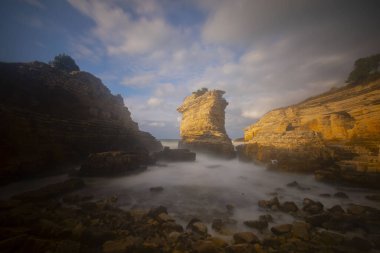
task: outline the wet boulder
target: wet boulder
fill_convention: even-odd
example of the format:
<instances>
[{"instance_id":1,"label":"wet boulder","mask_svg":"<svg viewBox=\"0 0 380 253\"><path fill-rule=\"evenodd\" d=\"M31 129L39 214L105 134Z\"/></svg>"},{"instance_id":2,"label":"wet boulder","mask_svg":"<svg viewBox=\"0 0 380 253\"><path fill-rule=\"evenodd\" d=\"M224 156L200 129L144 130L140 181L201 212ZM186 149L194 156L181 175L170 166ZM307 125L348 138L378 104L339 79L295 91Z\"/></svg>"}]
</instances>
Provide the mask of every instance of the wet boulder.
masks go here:
<instances>
[{"instance_id":1,"label":"wet boulder","mask_svg":"<svg viewBox=\"0 0 380 253\"><path fill-rule=\"evenodd\" d=\"M185 149L171 149L168 147L164 147L163 151L155 152L153 156L156 160L171 161L195 161L196 159L196 153L189 151L191 150Z\"/></svg>"},{"instance_id":2,"label":"wet boulder","mask_svg":"<svg viewBox=\"0 0 380 253\"><path fill-rule=\"evenodd\" d=\"M324 207L323 204L317 201L314 201L310 199L306 198L305 198L303 202L303 211L304 211L310 214L317 214L322 212Z\"/></svg>"},{"instance_id":3,"label":"wet boulder","mask_svg":"<svg viewBox=\"0 0 380 253\"><path fill-rule=\"evenodd\" d=\"M249 243L253 244L255 243L259 243L260 241L256 235L254 233L250 232L238 232L240 233L235 233L233 236L235 243L236 244L245 243Z\"/></svg>"},{"instance_id":4,"label":"wet boulder","mask_svg":"<svg viewBox=\"0 0 380 253\"><path fill-rule=\"evenodd\" d=\"M280 205L280 210L284 212L290 213L291 212L296 212L298 211L298 207L297 206L294 202L290 201L288 201L284 202L284 203Z\"/></svg>"},{"instance_id":5,"label":"wet boulder","mask_svg":"<svg viewBox=\"0 0 380 253\"><path fill-rule=\"evenodd\" d=\"M271 229L272 232L276 235L281 235L286 234L291 232L292 228L292 224L280 224L282 225L273 226Z\"/></svg>"}]
</instances>

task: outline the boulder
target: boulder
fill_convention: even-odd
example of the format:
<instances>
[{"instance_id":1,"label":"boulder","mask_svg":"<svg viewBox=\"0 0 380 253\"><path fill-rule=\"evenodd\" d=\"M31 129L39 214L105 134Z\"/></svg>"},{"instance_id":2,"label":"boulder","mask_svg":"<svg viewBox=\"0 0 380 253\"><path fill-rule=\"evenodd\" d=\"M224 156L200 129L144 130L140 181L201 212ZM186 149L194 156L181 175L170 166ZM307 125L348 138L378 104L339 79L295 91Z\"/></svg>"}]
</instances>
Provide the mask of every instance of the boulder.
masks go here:
<instances>
[{"instance_id":1,"label":"boulder","mask_svg":"<svg viewBox=\"0 0 380 253\"><path fill-rule=\"evenodd\" d=\"M122 151L111 151L107 152L90 154L81 166L79 171L79 175L84 176L112 176L121 175L132 172L142 169L146 168L146 165L151 164L151 159L146 151L141 151L129 153Z\"/></svg>"},{"instance_id":2,"label":"boulder","mask_svg":"<svg viewBox=\"0 0 380 253\"><path fill-rule=\"evenodd\" d=\"M293 213L298 211L298 207L297 206L294 202L290 201L288 201L284 202L284 203L280 205L280 209L281 211L289 213L289 212L293 212Z\"/></svg>"},{"instance_id":3,"label":"boulder","mask_svg":"<svg viewBox=\"0 0 380 253\"><path fill-rule=\"evenodd\" d=\"M260 241L256 235L254 233L250 232L238 232L240 233L235 233L233 236L235 243L236 244L247 243L256 244L254 243L259 243Z\"/></svg>"},{"instance_id":4,"label":"boulder","mask_svg":"<svg viewBox=\"0 0 380 253\"><path fill-rule=\"evenodd\" d=\"M286 234L291 232L292 228L292 224L280 224L282 225L273 226L271 229L272 232L276 235L281 235Z\"/></svg>"},{"instance_id":5,"label":"boulder","mask_svg":"<svg viewBox=\"0 0 380 253\"><path fill-rule=\"evenodd\" d=\"M170 161L195 161L196 159L196 153L192 152L189 151L191 150L185 149L171 149L168 147L163 147L165 148L161 151L153 153L153 157L157 160Z\"/></svg>"},{"instance_id":6,"label":"boulder","mask_svg":"<svg viewBox=\"0 0 380 253\"><path fill-rule=\"evenodd\" d=\"M322 212L324 207L323 204L317 201L314 201L310 199L306 198L305 198L303 202L303 211L304 211L310 214L315 214L320 213Z\"/></svg>"}]
</instances>

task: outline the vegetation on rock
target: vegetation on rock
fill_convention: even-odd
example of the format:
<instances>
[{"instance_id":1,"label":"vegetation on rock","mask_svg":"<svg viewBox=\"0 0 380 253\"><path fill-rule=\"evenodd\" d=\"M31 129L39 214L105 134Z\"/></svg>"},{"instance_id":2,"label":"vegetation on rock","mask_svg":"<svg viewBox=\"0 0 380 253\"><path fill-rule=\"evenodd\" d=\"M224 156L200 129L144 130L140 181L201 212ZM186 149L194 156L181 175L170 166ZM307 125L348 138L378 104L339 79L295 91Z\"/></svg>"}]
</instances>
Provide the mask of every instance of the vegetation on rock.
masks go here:
<instances>
[{"instance_id":1,"label":"vegetation on rock","mask_svg":"<svg viewBox=\"0 0 380 253\"><path fill-rule=\"evenodd\" d=\"M80 69L72 57L63 53L56 56L55 56L53 60L48 63L53 67L61 70L67 72L76 71L80 71Z\"/></svg>"},{"instance_id":2,"label":"vegetation on rock","mask_svg":"<svg viewBox=\"0 0 380 253\"><path fill-rule=\"evenodd\" d=\"M348 78L346 82L350 84L357 84L364 83L376 80L376 79L380 78L380 54L375 54L377 55L374 55L356 60L354 64L354 70L350 73Z\"/></svg>"}]
</instances>

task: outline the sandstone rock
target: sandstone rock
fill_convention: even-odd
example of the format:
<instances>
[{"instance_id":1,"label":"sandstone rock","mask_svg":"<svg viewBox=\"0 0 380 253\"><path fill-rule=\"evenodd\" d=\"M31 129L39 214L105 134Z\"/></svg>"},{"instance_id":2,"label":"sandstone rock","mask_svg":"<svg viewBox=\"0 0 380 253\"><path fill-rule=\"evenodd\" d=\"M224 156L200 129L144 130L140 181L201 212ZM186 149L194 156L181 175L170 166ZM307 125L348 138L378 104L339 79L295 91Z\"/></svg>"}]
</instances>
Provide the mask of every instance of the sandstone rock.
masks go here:
<instances>
[{"instance_id":1,"label":"sandstone rock","mask_svg":"<svg viewBox=\"0 0 380 253\"><path fill-rule=\"evenodd\" d=\"M341 215L345 213L344 209L339 205L334 205L334 206L328 209L327 208L328 212L338 215Z\"/></svg>"},{"instance_id":2,"label":"sandstone rock","mask_svg":"<svg viewBox=\"0 0 380 253\"><path fill-rule=\"evenodd\" d=\"M223 252L221 248L217 247L213 242L209 241L205 241L201 240L201 241L196 242L193 248L194 248L195 252L200 253L218 253Z\"/></svg>"},{"instance_id":3,"label":"sandstone rock","mask_svg":"<svg viewBox=\"0 0 380 253\"><path fill-rule=\"evenodd\" d=\"M186 227L187 230L196 234L203 236L207 236L207 232L208 232L207 226L198 219L197 218L193 218L188 224Z\"/></svg>"},{"instance_id":4,"label":"sandstone rock","mask_svg":"<svg viewBox=\"0 0 380 253\"><path fill-rule=\"evenodd\" d=\"M252 228L259 229L257 230L261 231L266 228L268 227L268 222L264 220L247 220L249 221L244 221L244 224L249 227Z\"/></svg>"},{"instance_id":5,"label":"sandstone rock","mask_svg":"<svg viewBox=\"0 0 380 253\"><path fill-rule=\"evenodd\" d=\"M259 200L258 203L259 207L264 208L270 208L275 207L273 206L279 207L280 205L279 201L277 197L275 197L269 200Z\"/></svg>"},{"instance_id":6,"label":"sandstone rock","mask_svg":"<svg viewBox=\"0 0 380 253\"><path fill-rule=\"evenodd\" d=\"M235 156L234 148L230 139L227 135L225 129L225 109L228 104L226 100L222 97L225 91L215 90L210 91L205 90L196 92L186 98L182 104L177 110L178 112L182 113L182 118L180 130L181 140L179 146L181 148L188 148L192 150L196 150L209 153L227 158L231 158Z\"/></svg>"},{"instance_id":7,"label":"sandstone rock","mask_svg":"<svg viewBox=\"0 0 380 253\"><path fill-rule=\"evenodd\" d=\"M283 203L280 206L280 210L284 212L296 212L298 211L298 207L297 206L294 202L290 201L287 201Z\"/></svg>"},{"instance_id":8,"label":"sandstone rock","mask_svg":"<svg viewBox=\"0 0 380 253\"><path fill-rule=\"evenodd\" d=\"M195 161L196 157L196 153L192 152L191 152L187 149L171 149L168 147L163 147L165 148L161 151L157 152L153 154L154 158L158 160L169 161Z\"/></svg>"},{"instance_id":9,"label":"sandstone rock","mask_svg":"<svg viewBox=\"0 0 380 253\"><path fill-rule=\"evenodd\" d=\"M98 153L94 154L90 154L81 167L79 171L79 175L84 176L111 176L120 175L136 171L140 169L144 169L146 165L150 163L150 159L149 155L145 152L139 152L129 153L121 151L110 151L108 152Z\"/></svg>"},{"instance_id":10,"label":"sandstone rock","mask_svg":"<svg viewBox=\"0 0 380 253\"><path fill-rule=\"evenodd\" d=\"M240 233L235 233L233 236L235 243L235 244L248 243L254 244L255 243L259 243L260 241L256 235L254 233L250 232L238 232Z\"/></svg>"},{"instance_id":11,"label":"sandstone rock","mask_svg":"<svg viewBox=\"0 0 380 253\"><path fill-rule=\"evenodd\" d=\"M3 182L28 177L51 171L56 168L77 163L90 154L112 150L118 150L129 151L139 147L154 151L162 150L162 145L148 133L142 132L138 129L138 125L134 122L120 95L114 96L106 86L97 78L89 73L78 71L66 73L41 62L33 62L29 63L0 63L0 119L3 123L0 128L0 133L3 138L0 153L2 153L2 162L0 166L0 177Z\"/></svg>"},{"instance_id":12,"label":"sandstone rock","mask_svg":"<svg viewBox=\"0 0 380 253\"><path fill-rule=\"evenodd\" d=\"M297 221L292 224L292 230L291 230L293 237L295 237L304 240L309 240L310 238L310 234L309 232L311 225L304 222Z\"/></svg>"},{"instance_id":13,"label":"sandstone rock","mask_svg":"<svg viewBox=\"0 0 380 253\"><path fill-rule=\"evenodd\" d=\"M292 228L292 224L280 224L282 225L273 226L271 229L272 232L276 235L281 235L286 234L291 232Z\"/></svg>"},{"instance_id":14,"label":"sandstone rock","mask_svg":"<svg viewBox=\"0 0 380 253\"><path fill-rule=\"evenodd\" d=\"M335 197L337 198L348 199L348 195L346 193L342 192L337 192L334 194L334 198Z\"/></svg>"},{"instance_id":15,"label":"sandstone rock","mask_svg":"<svg viewBox=\"0 0 380 253\"><path fill-rule=\"evenodd\" d=\"M148 189L152 192L158 193L163 191L165 189L161 186L156 186L158 187L152 187Z\"/></svg>"},{"instance_id":16,"label":"sandstone rock","mask_svg":"<svg viewBox=\"0 0 380 253\"><path fill-rule=\"evenodd\" d=\"M312 199L305 198L303 202L303 211L304 211L310 214L315 214L320 213L322 212L324 207L322 203L316 201L310 200Z\"/></svg>"},{"instance_id":17,"label":"sandstone rock","mask_svg":"<svg viewBox=\"0 0 380 253\"><path fill-rule=\"evenodd\" d=\"M366 198L373 201L380 202L380 195L367 195Z\"/></svg>"},{"instance_id":18,"label":"sandstone rock","mask_svg":"<svg viewBox=\"0 0 380 253\"><path fill-rule=\"evenodd\" d=\"M246 243L240 243L242 244L237 244L231 245L227 247L226 248L226 253L250 253L254 252L254 245Z\"/></svg>"},{"instance_id":19,"label":"sandstone rock","mask_svg":"<svg viewBox=\"0 0 380 253\"><path fill-rule=\"evenodd\" d=\"M378 123L380 119L380 104L376 101L380 100L380 79L370 83L353 86L350 85L312 97L298 104L274 110L267 113L257 122L245 129L245 143L237 148L238 154L242 159L255 160L268 164L273 168L292 171L304 171L313 172L318 170L317 178L336 181L341 180L354 184L377 187L380 176L380 159L379 154L380 128Z\"/></svg>"}]
</instances>

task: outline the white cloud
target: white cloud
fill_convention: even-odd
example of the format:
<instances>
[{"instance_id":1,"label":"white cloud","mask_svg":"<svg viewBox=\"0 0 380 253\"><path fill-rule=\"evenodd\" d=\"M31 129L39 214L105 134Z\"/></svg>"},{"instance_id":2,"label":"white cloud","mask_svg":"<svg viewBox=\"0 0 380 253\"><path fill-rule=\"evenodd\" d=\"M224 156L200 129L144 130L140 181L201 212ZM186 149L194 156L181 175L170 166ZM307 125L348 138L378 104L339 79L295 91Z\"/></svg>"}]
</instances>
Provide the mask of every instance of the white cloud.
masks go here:
<instances>
[{"instance_id":1,"label":"white cloud","mask_svg":"<svg viewBox=\"0 0 380 253\"><path fill-rule=\"evenodd\" d=\"M154 106L158 106L162 104L163 100L158 98L152 97L153 98L149 98L147 102L148 105L154 107Z\"/></svg>"},{"instance_id":2,"label":"white cloud","mask_svg":"<svg viewBox=\"0 0 380 253\"><path fill-rule=\"evenodd\" d=\"M126 86L133 87L146 87L150 85L152 85L152 83L157 77L157 75L153 73L140 73L142 74L137 74L131 77L126 77L122 80L122 84Z\"/></svg>"}]
</instances>

